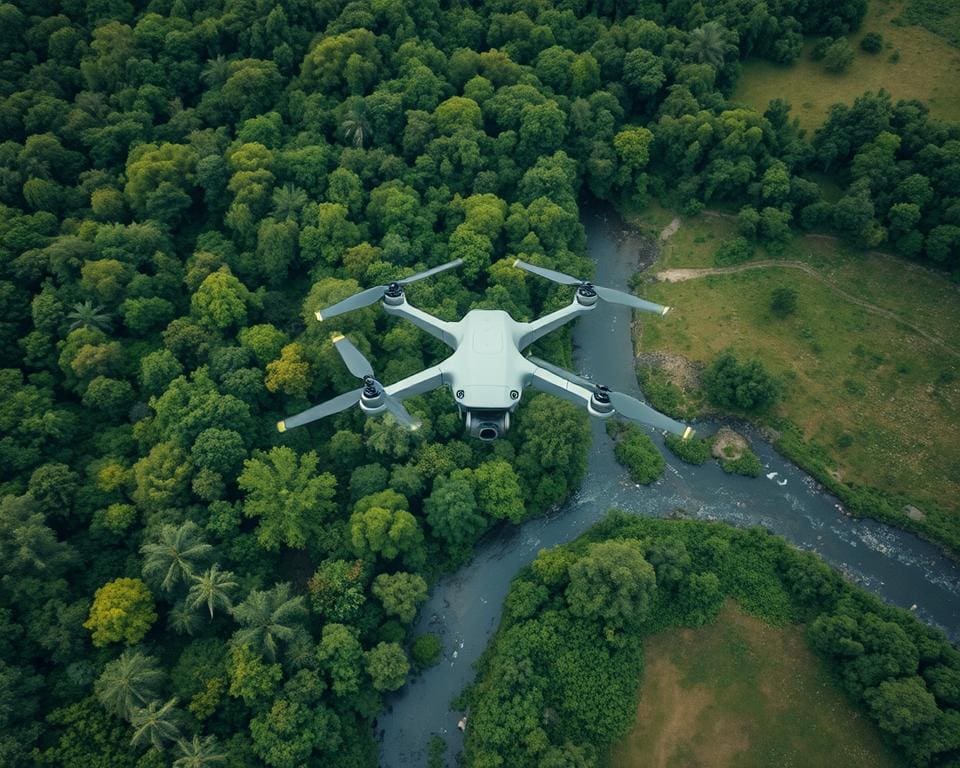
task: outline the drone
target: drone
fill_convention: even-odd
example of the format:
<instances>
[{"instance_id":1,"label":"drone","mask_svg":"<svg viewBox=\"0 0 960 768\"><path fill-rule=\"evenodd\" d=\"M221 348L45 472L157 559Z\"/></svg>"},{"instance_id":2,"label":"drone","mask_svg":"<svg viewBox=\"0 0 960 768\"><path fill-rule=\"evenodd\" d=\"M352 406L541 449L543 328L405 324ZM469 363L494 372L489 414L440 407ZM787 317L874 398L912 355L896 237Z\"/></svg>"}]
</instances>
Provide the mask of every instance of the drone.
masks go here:
<instances>
[{"instance_id":1,"label":"drone","mask_svg":"<svg viewBox=\"0 0 960 768\"><path fill-rule=\"evenodd\" d=\"M664 316L670 309L618 290L599 286L572 276L517 260L513 266L560 284L577 287L571 304L531 322L517 322L505 310L471 310L458 322L443 321L407 302L403 287L463 264L461 258L387 284L369 288L315 313L318 321L326 321L338 315L381 301L384 312L406 319L454 350L444 361L385 387L378 381L368 360L342 333L333 334L332 341L349 371L363 382L362 386L276 423L280 432L299 427L358 405L367 416L389 411L401 425L414 430L420 425L403 406L402 400L446 386L450 388L469 435L490 442L505 434L527 386L586 407L590 415L603 420L617 413L628 419L689 439L694 429L664 415L634 397L607 388L537 358L523 355L523 350L548 333L595 308L600 300Z\"/></svg>"}]
</instances>

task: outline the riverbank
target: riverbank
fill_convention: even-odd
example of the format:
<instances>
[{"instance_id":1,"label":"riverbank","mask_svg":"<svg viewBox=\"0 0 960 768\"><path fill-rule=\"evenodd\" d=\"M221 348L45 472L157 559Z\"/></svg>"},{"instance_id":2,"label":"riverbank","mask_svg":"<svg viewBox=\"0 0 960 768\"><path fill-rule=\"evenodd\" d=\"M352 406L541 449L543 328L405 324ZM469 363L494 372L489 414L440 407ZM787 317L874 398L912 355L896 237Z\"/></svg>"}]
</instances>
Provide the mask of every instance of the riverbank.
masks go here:
<instances>
[{"instance_id":1,"label":"riverbank","mask_svg":"<svg viewBox=\"0 0 960 768\"><path fill-rule=\"evenodd\" d=\"M695 380L677 378L673 372L680 358L700 370L728 348L741 359L756 358L781 381L784 397L770 412L761 415L737 413L776 433L778 449L809 471L853 513L882 520L935 541L956 557L960 551L960 367L955 351L960 349L960 292L943 276L893 257L850 251L831 240L810 236L796 238L779 258L770 259L759 249L751 261L720 273L710 266L717 247L735 235L734 223L724 216L687 217L661 249L660 257L636 282L643 282L644 295L675 308L661 323L639 317L635 336L637 354L653 365L643 374L645 392L657 407L686 416L716 411L706 407ZM772 292L785 286L797 294L796 311L781 319L770 311ZM643 231L658 232L672 214L656 207L629 218ZM682 272L696 277L678 282L650 282L652 276ZM670 354L675 364L665 369L657 357Z\"/></svg>"}]
</instances>

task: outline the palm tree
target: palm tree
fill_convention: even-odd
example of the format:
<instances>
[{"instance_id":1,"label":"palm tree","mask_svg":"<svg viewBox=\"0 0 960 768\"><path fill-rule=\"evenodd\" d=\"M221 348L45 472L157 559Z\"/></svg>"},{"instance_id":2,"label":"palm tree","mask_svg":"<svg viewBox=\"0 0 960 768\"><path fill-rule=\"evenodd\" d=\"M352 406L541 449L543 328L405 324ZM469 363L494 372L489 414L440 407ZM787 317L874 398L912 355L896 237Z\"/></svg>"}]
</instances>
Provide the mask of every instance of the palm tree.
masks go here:
<instances>
[{"instance_id":1,"label":"palm tree","mask_svg":"<svg viewBox=\"0 0 960 768\"><path fill-rule=\"evenodd\" d=\"M345 139L356 148L362 148L367 138L370 131L370 127L368 122L362 113L357 108L351 108L347 113L341 125L341 130Z\"/></svg>"},{"instance_id":2,"label":"palm tree","mask_svg":"<svg viewBox=\"0 0 960 768\"><path fill-rule=\"evenodd\" d=\"M107 664L95 685L95 694L102 705L110 712L125 719L129 719L134 711L155 697L156 691L164 676L155 658L127 649L117 659Z\"/></svg>"},{"instance_id":3,"label":"palm tree","mask_svg":"<svg viewBox=\"0 0 960 768\"><path fill-rule=\"evenodd\" d=\"M201 80L209 87L218 87L224 84L229 77L230 73L229 68L230 64L222 54L208 61L200 76Z\"/></svg>"},{"instance_id":4,"label":"palm tree","mask_svg":"<svg viewBox=\"0 0 960 768\"><path fill-rule=\"evenodd\" d=\"M145 557L142 573L145 579L154 583L158 583L165 591L169 591L181 581L189 583L199 562L212 550L212 546L202 541L199 527L191 520L179 526L163 525L160 531L157 542L142 545L140 551Z\"/></svg>"},{"instance_id":5,"label":"palm tree","mask_svg":"<svg viewBox=\"0 0 960 768\"><path fill-rule=\"evenodd\" d=\"M182 739L177 741L177 748L180 755L173 763L173 768L200 768L217 763L225 763L226 755L216 752L216 739L212 736L208 736L201 739L198 735L194 735L192 739L188 741Z\"/></svg>"},{"instance_id":6,"label":"palm tree","mask_svg":"<svg viewBox=\"0 0 960 768\"><path fill-rule=\"evenodd\" d=\"M179 737L179 730L175 721L177 713L175 709L177 698L173 698L162 704L157 700L152 701L144 708L135 709L130 720L135 732L130 743L136 746L148 743L158 750L163 750L165 741L176 741Z\"/></svg>"},{"instance_id":7,"label":"palm tree","mask_svg":"<svg viewBox=\"0 0 960 768\"><path fill-rule=\"evenodd\" d=\"M690 32L690 40L687 51L696 62L709 64L718 68L723 62L728 46L725 37L726 31L722 25L716 21L711 21Z\"/></svg>"},{"instance_id":8,"label":"palm tree","mask_svg":"<svg viewBox=\"0 0 960 768\"><path fill-rule=\"evenodd\" d=\"M175 632L181 635L185 634L191 636L200 628L202 622L194 609L184 601L178 601L170 610L167 617L168 626Z\"/></svg>"},{"instance_id":9,"label":"palm tree","mask_svg":"<svg viewBox=\"0 0 960 768\"><path fill-rule=\"evenodd\" d=\"M296 636L300 628L293 625L307 614L302 596L290 597L290 584L284 583L275 585L273 589L268 591L252 590L246 599L232 610L233 617L245 627L235 633L233 639L237 644L247 645L255 652L266 656L271 663L276 660L278 641L288 641Z\"/></svg>"},{"instance_id":10,"label":"palm tree","mask_svg":"<svg viewBox=\"0 0 960 768\"><path fill-rule=\"evenodd\" d=\"M215 606L222 607L228 611L232 608L232 601L228 592L238 586L231 571L220 571L219 563L215 563L201 575L192 577L194 582L189 591L186 604L191 608L196 609L206 604L212 620Z\"/></svg>"},{"instance_id":11,"label":"palm tree","mask_svg":"<svg viewBox=\"0 0 960 768\"><path fill-rule=\"evenodd\" d=\"M286 184L273 192L273 216L279 220L297 219L309 200L306 192L292 184Z\"/></svg>"},{"instance_id":12,"label":"palm tree","mask_svg":"<svg viewBox=\"0 0 960 768\"><path fill-rule=\"evenodd\" d=\"M104 312L102 306L94 305L92 301L88 300L73 305L72 311L67 315L67 319L71 321L69 328L70 331L83 327L108 332L112 326L112 322L110 316Z\"/></svg>"}]
</instances>

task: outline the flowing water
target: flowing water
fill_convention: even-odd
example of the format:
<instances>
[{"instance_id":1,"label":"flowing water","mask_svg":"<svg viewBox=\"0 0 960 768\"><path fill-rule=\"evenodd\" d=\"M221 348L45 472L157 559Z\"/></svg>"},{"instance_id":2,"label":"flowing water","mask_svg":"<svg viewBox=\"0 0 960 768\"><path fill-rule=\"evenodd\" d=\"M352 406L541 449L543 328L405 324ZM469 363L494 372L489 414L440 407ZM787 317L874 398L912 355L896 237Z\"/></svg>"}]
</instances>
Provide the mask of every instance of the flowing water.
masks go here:
<instances>
[{"instance_id":1,"label":"flowing water","mask_svg":"<svg viewBox=\"0 0 960 768\"><path fill-rule=\"evenodd\" d=\"M428 741L435 732L447 739L449 765L462 746L462 736L456 726L462 713L450 710L450 702L474 676L473 666L496 628L511 578L541 550L574 539L613 507L646 516L666 516L678 508L697 519L722 520L738 526L760 525L784 537L799 548L816 552L858 584L892 604L913 609L921 619L945 630L955 642L960 636L960 566L942 555L937 548L913 535L874 521L853 519L811 478L781 456L753 430L740 428L764 464L766 476L754 479L725 474L715 461L699 467L684 464L663 447L668 466L663 477L651 486L636 486L616 461L602 422L595 420L587 473L578 493L556 513L499 531L481 543L469 565L437 582L419 616L416 632L434 632L443 638L443 659L388 700L386 712L377 720L382 768L424 767ZM573 334L578 371L621 392L640 396L633 368L630 309L602 304L580 320ZM583 210L589 256L596 262L596 283L623 289L637 270L649 264L655 245L631 232L608 207L594 206ZM701 434L709 434L713 425L698 425Z\"/></svg>"}]
</instances>

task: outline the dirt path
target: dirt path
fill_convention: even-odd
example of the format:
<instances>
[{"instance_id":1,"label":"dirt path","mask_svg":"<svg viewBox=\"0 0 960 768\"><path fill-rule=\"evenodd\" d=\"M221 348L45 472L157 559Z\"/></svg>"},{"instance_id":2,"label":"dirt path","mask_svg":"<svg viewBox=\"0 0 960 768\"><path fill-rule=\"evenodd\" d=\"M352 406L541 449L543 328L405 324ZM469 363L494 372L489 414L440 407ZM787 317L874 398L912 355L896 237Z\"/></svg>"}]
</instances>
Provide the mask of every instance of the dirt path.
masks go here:
<instances>
[{"instance_id":1,"label":"dirt path","mask_svg":"<svg viewBox=\"0 0 960 768\"><path fill-rule=\"evenodd\" d=\"M654 277L661 282L678 282L710 276L732 274L750 270L777 267L799 270L828 287L847 302L858 306L875 315L889 319L900 324L934 344L942 348L955 357L960 358L960 351L949 345L940 337L921 328L893 312L873 304L850 294L822 275L815 269L805 262L782 260L759 260L728 267L680 269L670 269L655 273Z\"/></svg>"}]
</instances>

